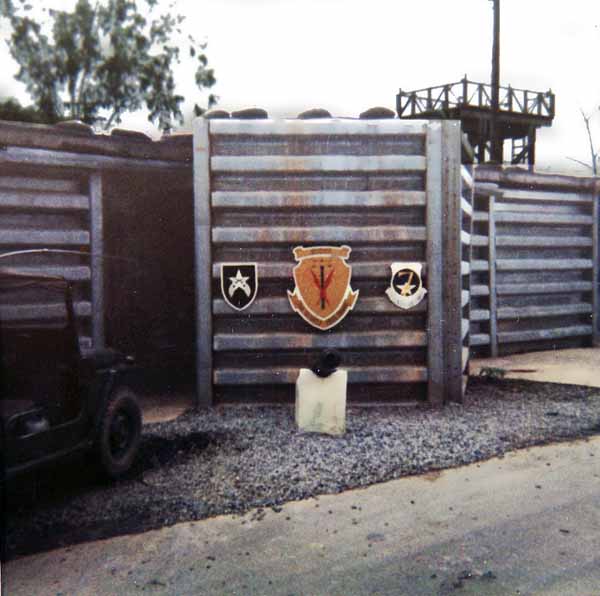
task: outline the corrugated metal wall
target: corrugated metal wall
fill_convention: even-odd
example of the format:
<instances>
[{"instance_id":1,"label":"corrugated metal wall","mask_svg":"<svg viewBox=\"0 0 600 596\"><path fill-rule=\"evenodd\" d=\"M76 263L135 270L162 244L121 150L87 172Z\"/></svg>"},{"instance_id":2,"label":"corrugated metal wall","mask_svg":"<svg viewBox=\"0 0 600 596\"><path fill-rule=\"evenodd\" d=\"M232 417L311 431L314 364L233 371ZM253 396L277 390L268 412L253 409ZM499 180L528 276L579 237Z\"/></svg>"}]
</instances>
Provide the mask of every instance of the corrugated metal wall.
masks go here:
<instances>
[{"instance_id":1,"label":"corrugated metal wall","mask_svg":"<svg viewBox=\"0 0 600 596\"><path fill-rule=\"evenodd\" d=\"M0 254L16 251L34 251L41 249L90 252L92 243L90 197L90 176L73 173L61 175L48 170L38 169L34 174L14 167L0 172ZM63 276L74 283L74 308L80 322L80 342L83 348L92 347L92 276L89 256L74 254L29 252L24 254L0 260L0 266L31 273L40 273ZM39 301L39 296L34 292L24 290L15 304L2 304L2 319L7 320L41 324L52 321L63 312L60 305Z\"/></svg>"},{"instance_id":2,"label":"corrugated metal wall","mask_svg":"<svg viewBox=\"0 0 600 596\"><path fill-rule=\"evenodd\" d=\"M581 347L598 340L598 200L590 180L513 171L500 171L481 168L477 172L477 195L475 219L477 252L473 261L473 289L471 311L471 344L482 354L497 355L563 347Z\"/></svg>"},{"instance_id":3,"label":"corrugated metal wall","mask_svg":"<svg viewBox=\"0 0 600 596\"><path fill-rule=\"evenodd\" d=\"M75 311L78 316L80 342L83 348L101 348L107 346L135 355L140 379L154 390L160 385L178 389L194 383L194 245L191 135L174 135L155 142L141 133L113 130L111 135L97 134L80 123L62 123L54 127L0 121L0 253L22 250L31 251L13 258L0 259L0 266L26 271L61 275L74 282ZM2 317L38 324L55 321L62 309L31 292L23 292L2 306ZM30 252L38 249L54 252Z\"/></svg>"},{"instance_id":4,"label":"corrugated metal wall","mask_svg":"<svg viewBox=\"0 0 600 596\"><path fill-rule=\"evenodd\" d=\"M454 185L451 198L460 205L460 131L455 123L444 124L390 120L255 121L239 120L197 120L195 134L195 155L198 334L198 389L201 403L212 403L211 389L215 400L277 401L291 398L299 367L310 366L323 347L342 350L343 364L349 371L349 398L370 402L423 398L436 392L440 400L445 387L443 312L444 302L442 291L444 276L453 274L443 259L442 217L450 208L442 202L449 179ZM294 246L343 245L353 248L348 262L352 267L352 288L360 293L355 309L337 327L325 332L315 330L291 310L286 290L293 290ZM220 296L220 264L252 261L258 263L259 293L251 307L241 312L233 311ZM384 293L390 282L391 264L396 261L417 261L424 265L428 298L412 309L404 311L393 305ZM459 302L462 297L459 260L457 277ZM460 243L460 206L455 237ZM451 160L443 151L456 144ZM461 380L460 349L458 356L459 386ZM459 316L460 332L465 329ZM427 221L434 222L428 232Z\"/></svg>"},{"instance_id":5,"label":"corrugated metal wall","mask_svg":"<svg viewBox=\"0 0 600 596\"><path fill-rule=\"evenodd\" d=\"M468 375L468 370L470 354L470 343L471 295L471 269L472 259L474 200L475 193L474 172L473 165L461 165L461 176L460 215L461 219L460 232L460 259L461 269L460 273L461 285L460 304L461 368L462 396L464 396Z\"/></svg>"}]
</instances>

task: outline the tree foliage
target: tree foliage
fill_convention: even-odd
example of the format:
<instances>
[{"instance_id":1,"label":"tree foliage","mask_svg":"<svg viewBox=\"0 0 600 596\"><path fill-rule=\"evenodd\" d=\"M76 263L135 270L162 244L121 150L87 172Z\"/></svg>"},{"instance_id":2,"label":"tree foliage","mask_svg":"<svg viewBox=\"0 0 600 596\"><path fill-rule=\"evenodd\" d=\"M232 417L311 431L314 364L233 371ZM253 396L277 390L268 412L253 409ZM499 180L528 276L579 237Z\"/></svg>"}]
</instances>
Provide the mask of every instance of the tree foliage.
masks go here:
<instances>
[{"instance_id":1,"label":"tree foliage","mask_svg":"<svg viewBox=\"0 0 600 596\"><path fill-rule=\"evenodd\" d=\"M24 83L37 109L51 122L67 118L79 120L108 129L121 121L123 113L147 109L148 119L164 131L170 130L175 122L183 123L181 107L185 97L177 93L173 69L182 60L181 51L186 51L195 64L195 83L199 89L210 88L215 82L213 69L209 68L205 50L206 44L198 43L191 35L181 44L183 16L169 13L156 14L158 0L143 0L142 11L135 0L104 0L93 4L88 0L78 0L72 11L47 10L47 21L40 23L30 16L32 6L25 0L0 0L0 14L9 20L12 32L7 42L10 53L20 66L15 78ZM212 93L208 99L209 107L216 102ZM204 111L196 105L196 113Z\"/></svg>"},{"instance_id":2,"label":"tree foliage","mask_svg":"<svg viewBox=\"0 0 600 596\"><path fill-rule=\"evenodd\" d=\"M14 98L10 98L0 102L0 120L25 122L32 123L55 123L49 121L47 117L34 106L22 106L19 101Z\"/></svg>"}]
</instances>

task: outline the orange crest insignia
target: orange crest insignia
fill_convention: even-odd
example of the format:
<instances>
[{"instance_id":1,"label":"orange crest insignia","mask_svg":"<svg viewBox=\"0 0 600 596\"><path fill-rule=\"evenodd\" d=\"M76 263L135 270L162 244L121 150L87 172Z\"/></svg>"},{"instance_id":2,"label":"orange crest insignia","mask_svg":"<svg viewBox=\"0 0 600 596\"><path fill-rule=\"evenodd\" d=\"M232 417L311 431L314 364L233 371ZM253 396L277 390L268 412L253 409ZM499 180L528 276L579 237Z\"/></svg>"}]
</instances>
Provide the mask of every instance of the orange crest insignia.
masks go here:
<instances>
[{"instance_id":1,"label":"orange crest insignia","mask_svg":"<svg viewBox=\"0 0 600 596\"><path fill-rule=\"evenodd\" d=\"M288 290L288 295L292 308L309 324L321 330L327 330L338 324L355 305L359 292L354 292L350 286L352 269L346 262L352 249L347 246L335 247L323 246L321 247L297 247L293 250L295 258L299 264L294 267L293 274L296 286L293 293Z\"/></svg>"}]
</instances>

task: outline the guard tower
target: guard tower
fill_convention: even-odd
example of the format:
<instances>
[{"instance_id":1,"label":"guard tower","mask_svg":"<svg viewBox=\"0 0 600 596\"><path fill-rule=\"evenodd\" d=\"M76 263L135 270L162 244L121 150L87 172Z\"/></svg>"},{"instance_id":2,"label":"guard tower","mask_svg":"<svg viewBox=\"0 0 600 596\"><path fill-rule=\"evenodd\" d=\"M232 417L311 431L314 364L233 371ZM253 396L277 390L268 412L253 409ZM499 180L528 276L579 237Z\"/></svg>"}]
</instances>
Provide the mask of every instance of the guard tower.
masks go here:
<instances>
[{"instance_id":1,"label":"guard tower","mask_svg":"<svg viewBox=\"0 0 600 596\"><path fill-rule=\"evenodd\" d=\"M504 141L511 140L511 155L510 160L512 164L528 164L531 168L535 162L536 131L540 126L551 126L555 112L555 96L551 91L541 92L499 86L498 107L494 121L494 110L492 106L492 85L469 81L466 76L459 82L407 92L400 89L396 99L397 111L400 118L411 119L455 119L461 121L463 130L475 151L476 160L480 163L493 161L502 162ZM496 130L499 147L497 159L493 159L492 140L494 123Z\"/></svg>"},{"instance_id":2,"label":"guard tower","mask_svg":"<svg viewBox=\"0 0 600 596\"><path fill-rule=\"evenodd\" d=\"M504 142L510 138L512 145L510 160L512 164L528 164L531 169L535 163L535 148L537 127L551 126L555 111L555 98L551 91L537 92L500 86L500 0L491 0L493 7L493 36L491 81L489 85L469 81L466 75L460 82L408 92L399 91L397 98L397 111L400 118L454 119L461 120L463 130L475 152L477 162L501 165L504 161Z\"/></svg>"}]
</instances>

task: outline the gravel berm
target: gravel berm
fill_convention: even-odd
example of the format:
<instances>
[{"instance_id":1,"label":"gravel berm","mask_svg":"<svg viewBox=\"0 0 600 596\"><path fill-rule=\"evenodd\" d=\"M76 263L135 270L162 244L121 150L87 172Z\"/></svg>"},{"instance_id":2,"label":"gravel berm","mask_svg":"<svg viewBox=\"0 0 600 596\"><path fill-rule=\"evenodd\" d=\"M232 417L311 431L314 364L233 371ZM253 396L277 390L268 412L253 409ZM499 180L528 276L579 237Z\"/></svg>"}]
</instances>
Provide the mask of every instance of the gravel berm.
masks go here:
<instances>
[{"instance_id":1,"label":"gravel berm","mask_svg":"<svg viewBox=\"0 0 600 596\"><path fill-rule=\"evenodd\" d=\"M145 426L140 460L128 477L114 484L101 484L85 461L63 463L13 487L6 512L7 554L11 557L84 541L146 530L227 513L243 513L255 507L254 519L260 519L268 508L279 513L281 503L365 486L403 476L452 467L502 455L512 449L600 434L600 390L585 387L517 381L471 379L465 405L451 404L436 410L424 405L409 407L348 407L346 435L339 438L297 432L291 407L221 407L200 414L189 411L174 421Z\"/></svg>"}]
</instances>

